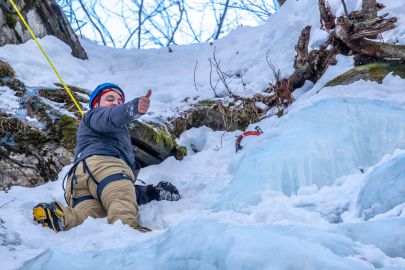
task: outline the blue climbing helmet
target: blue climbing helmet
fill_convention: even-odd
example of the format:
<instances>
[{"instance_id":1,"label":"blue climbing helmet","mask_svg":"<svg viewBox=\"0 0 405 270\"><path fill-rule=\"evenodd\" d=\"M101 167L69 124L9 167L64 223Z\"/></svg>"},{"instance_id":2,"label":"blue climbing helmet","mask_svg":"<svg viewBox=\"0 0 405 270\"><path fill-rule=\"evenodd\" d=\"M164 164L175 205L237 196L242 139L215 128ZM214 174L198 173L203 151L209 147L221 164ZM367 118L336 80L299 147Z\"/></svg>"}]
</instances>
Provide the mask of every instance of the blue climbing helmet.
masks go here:
<instances>
[{"instance_id":1,"label":"blue climbing helmet","mask_svg":"<svg viewBox=\"0 0 405 270\"><path fill-rule=\"evenodd\" d=\"M122 89L117 85L113 83L103 83L95 88L90 97L89 104L91 110L94 106L94 101L98 100L97 98L102 91L107 89L111 88L114 90L115 90L119 91L123 98L123 102L125 102L125 95Z\"/></svg>"}]
</instances>

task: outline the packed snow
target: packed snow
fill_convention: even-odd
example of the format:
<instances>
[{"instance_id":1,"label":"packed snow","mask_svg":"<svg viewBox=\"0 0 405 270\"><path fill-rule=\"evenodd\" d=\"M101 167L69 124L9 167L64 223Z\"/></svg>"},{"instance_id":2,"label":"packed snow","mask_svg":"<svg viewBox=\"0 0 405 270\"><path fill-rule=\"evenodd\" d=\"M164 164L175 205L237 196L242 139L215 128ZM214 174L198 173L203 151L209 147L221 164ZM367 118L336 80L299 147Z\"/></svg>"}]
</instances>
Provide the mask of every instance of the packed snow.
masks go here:
<instances>
[{"instance_id":1,"label":"packed snow","mask_svg":"<svg viewBox=\"0 0 405 270\"><path fill-rule=\"evenodd\" d=\"M104 219L88 219L81 225L68 231L55 233L32 222L32 209L37 203L63 199L62 179L70 166L64 168L56 180L35 188L13 187L7 192L0 192L0 260L2 269L248 269L405 269L405 80L390 73L381 84L370 81L360 81L344 86L324 87L328 81L353 67L353 58L339 55L336 66L332 66L315 85L308 82L294 93L296 100L286 111L284 117L271 116L251 125L248 131L259 125L264 132L261 136L246 137L242 143L243 149L235 154L235 138L241 131L229 132L213 131L206 127L189 129L180 136L178 143L187 147L188 154L181 162L170 157L160 164L144 168L138 178L153 184L166 179L177 186L182 196L177 202L155 201L140 207L140 223L153 229L151 233L140 233L119 222L111 225ZM81 40L90 58L84 61L72 57L68 46L51 36L40 40L66 82L90 90L102 82L111 81L122 86L128 99L144 95L149 87L153 91L150 112L142 118L165 120L201 100L215 98L209 80L209 58L219 58L223 69L235 75L229 83L238 94L248 96L263 91L274 79L266 61L267 51L273 64L280 69L282 76L288 76L293 71L294 47L303 26L312 25L310 47L315 48L323 42L325 34L320 28L317 0L288 1L264 26L239 28L226 37L213 43L174 47L171 53L166 49L128 50L101 47L88 40ZM0 49L1 58L12 65L18 77L30 87L52 86L57 80L33 41L20 45L6 45ZM405 2L383 0L384 11L399 17L398 27L383 35L386 40L405 44ZM33 119L26 118L13 91L4 86L0 90L0 111L15 114L30 123L40 125ZM344 14L340 0L329 1L333 12ZM359 8L361 1L346 1L350 10ZM218 93L224 97L226 91L218 87Z\"/></svg>"}]
</instances>

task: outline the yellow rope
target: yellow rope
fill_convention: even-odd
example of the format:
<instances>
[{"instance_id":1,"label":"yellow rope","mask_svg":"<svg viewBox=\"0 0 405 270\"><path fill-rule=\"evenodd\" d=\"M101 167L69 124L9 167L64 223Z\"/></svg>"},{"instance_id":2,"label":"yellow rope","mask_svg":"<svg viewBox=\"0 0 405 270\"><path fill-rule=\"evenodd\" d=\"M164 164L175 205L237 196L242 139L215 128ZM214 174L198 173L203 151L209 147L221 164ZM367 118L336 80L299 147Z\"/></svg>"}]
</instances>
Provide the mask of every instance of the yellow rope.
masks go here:
<instances>
[{"instance_id":1,"label":"yellow rope","mask_svg":"<svg viewBox=\"0 0 405 270\"><path fill-rule=\"evenodd\" d=\"M15 4L13 0L10 0L11 3L21 20L28 30L31 36L34 40L44 55L47 61L59 79L64 88L67 92L71 98L81 114L82 115L84 114L82 110L76 100L67 86L58 72L52 62L43 48L40 44L35 35L32 31L30 27L20 12L18 8Z\"/></svg>"}]
</instances>

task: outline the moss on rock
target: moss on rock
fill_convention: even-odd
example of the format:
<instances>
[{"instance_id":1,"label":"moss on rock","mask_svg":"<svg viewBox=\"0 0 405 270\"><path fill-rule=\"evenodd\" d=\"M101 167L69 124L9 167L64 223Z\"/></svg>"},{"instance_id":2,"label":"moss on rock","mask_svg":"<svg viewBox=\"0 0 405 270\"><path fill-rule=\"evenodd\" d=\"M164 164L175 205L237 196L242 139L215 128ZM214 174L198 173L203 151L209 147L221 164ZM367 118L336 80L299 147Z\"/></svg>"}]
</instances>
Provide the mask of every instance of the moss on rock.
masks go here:
<instances>
[{"instance_id":1,"label":"moss on rock","mask_svg":"<svg viewBox=\"0 0 405 270\"><path fill-rule=\"evenodd\" d=\"M327 87L341 85L347 85L359 80L366 80L375 81L381 84L383 80L391 71L395 75L399 76L405 80L405 65L399 63L377 62L374 63L356 67L346 72L332 80L328 82L325 86Z\"/></svg>"},{"instance_id":2,"label":"moss on rock","mask_svg":"<svg viewBox=\"0 0 405 270\"><path fill-rule=\"evenodd\" d=\"M173 148L176 144L175 139L170 133L163 130L150 124L142 123L143 128L142 129L141 139L145 141L147 141L156 145L159 145L163 147Z\"/></svg>"},{"instance_id":3,"label":"moss on rock","mask_svg":"<svg viewBox=\"0 0 405 270\"><path fill-rule=\"evenodd\" d=\"M73 151L76 145L76 136L79 125L79 123L77 119L73 117L71 117L67 115L61 115L59 119L55 122L50 130L50 136L51 136L61 143L63 147L70 151Z\"/></svg>"},{"instance_id":4,"label":"moss on rock","mask_svg":"<svg viewBox=\"0 0 405 270\"><path fill-rule=\"evenodd\" d=\"M33 148L38 149L42 147L48 140L47 136L40 131L33 128L28 125L20 120L16 118L6 114L0 114L0 137L2 142L1 145L12 149L18 152L25 153L29 149Z\"/></svg>"},{"instance_id":5,"label":"moss on rock","mask_svg":"<svg viewBox=\"0 0 405 270\"><path fill-rule=\"evenodd\" d=\"M40 89L42 90L38 90L38 95L45 98L57 103L64 103L65 105L65 109L66 109L73 112L78 110L77 109L73 101L70 96L66 91L65 89ZM87 103L89 101L88 100L78 95L74 92L72 92L72 94L77 102Z\"/></svg>"},{"instance_id":6,"label":"moss on rock","mask_svg":"<svg viewBox=\"0 0 405 270\"><path fill-rule=\"evenodd\" d=\"M187 148L183 146L178 146L176 149L175 158L178 160L182 160L187 154Z\"/></svg>"},{"instance_id":7,"label":"moss on rock","mask_svg":"<svg viewBox=\"0 0 405 270\"><path fill-rule=\"evenodd\" d=\"M70 116L62 114L58 111L54 109L42 101L39 97L34 96L29 99L27 103L27 107L28 115L36 118L41 121L46 125L44 129L48 132L48 138L59 143L69 151L73 151L75 147L76 143L76 135L79 124L77 118Z\"/></svg>"},{"instance_id":8,"label":"moss on rock","mask_svg":"<svg viewBox=\"0 0 405 270\"><path fill-rule=\"evenodd\" d=\"M199 104L209 106L213 105L217 102L215 100L211 100L207 99L208 100L203 100L199 101Z\"/></svg>"},{"instance_id":9,"label":"moss on rock","mask_svg":"<svg viewBox=\"0 0 405 270\"><path fill-rule=\"evenodd\" d=\"M67 85L67 86L69 89L69 90L79 93L84 94L90 96L91 94L91 92L86 89L71 85ZM63 85L60 83L55 83L53 84L61 88L65 91Z\"/></svg>"},{"instance_id":10,"label":"moss on rock","mask_svg":"<svg viewBox=\"0 0 405 270\"><path fill-rule=\"evenodd\" d=\"M15 78L15 72L11 66L8 63L1 60L0 61L0 78L6 77Z\"/></svg>"},{"instance_id":11,"label":"moss on rock","mask_svg":"<svg viewBox=\"0 0 405 270\"><path fill-rule=\"evenodd\" d=\"M53 109L48 105L43 102L42 102L40 98L36 96L31 96L26 103L27 110L27 114L31 117L37 118L40 121L44 122L46 125L46 129L48 129L53 123L53 118L51 117L49 112Z\"/></svg>"},{"instance_id":12,"label":"moss on rock","mask_svg":"<svg viewBox=\"0 0 405 270\"><path fill-rule=\"evenodd\" d=\"M43 89L37 90L38 95L49 100L59 104L58 106L65 109L70 112L75 114L76 118L80 118L81 114L73 101L70 96L64 88L57 89ZM78 92L88 94L84 89L74 87L70 86L70 90L73 96L80 106L80 103L88 103L88 98L82 96L77 94ZM82 110L85 111L85 108L81 107Z\"/></svg>"},{"instance_id":13,"label":"moss on rock","mask_svg":"<svg viewBox=\"0 0 405 270\"><path fill-rule=\"evenodd\" d=\"M165 126L158 125L153 123L146 123L138 121L133 121L129 126L129 131L131 136L132 142L136 147L147 153L157 159L162 160L170 156L174 156L178 159L182 159L187 153L185 147L183 150L182 146L178 145L175 139L175 136L168 131Z\"/></svg>"},{"instance_id":14,"label":"moss on rock","mask_svg":"<svg viewBox=\"0 0 405 270\"><path fill-rule=\"evenodd\" d=\"M15 29L17 22L17 20L15 16L9 13L6 13L5 18L6 16L6 23L9 28L14 29Z\"/></svg>"}]
</instances>

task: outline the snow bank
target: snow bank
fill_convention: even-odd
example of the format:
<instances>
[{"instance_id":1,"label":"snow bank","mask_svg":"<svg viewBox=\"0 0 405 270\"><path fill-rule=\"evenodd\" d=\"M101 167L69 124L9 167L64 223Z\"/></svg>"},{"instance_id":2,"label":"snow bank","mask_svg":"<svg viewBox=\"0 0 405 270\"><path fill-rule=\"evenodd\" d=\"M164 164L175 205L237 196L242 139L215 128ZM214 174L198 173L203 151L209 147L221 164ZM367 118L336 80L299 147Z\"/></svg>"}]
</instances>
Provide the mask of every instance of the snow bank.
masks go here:
<instances>
[{"instance_id":1,"label":"snow bank","mask_svg":"<svg viewBox=\"0 0 405 270\"><path fill-rule=\"evenodd\" d=\"M363 187L358 199L357 204L360 213L365 219L369 219L377 215L385 212L405 202L405 154L402 154L374 169L374 171L369 175L365 181L365 186Z\"/></svg>"},{"instance_id":2,"label":"snow bank","mask_svg":"<svg viewBox=\"0 0 405 270\"><path fill-rule=\"evenodd\" d=\"M158 238L122 249L99 252L84 252L79 256L75 253L68 253L55 249L49 249L36 258L26 263L21 269L53 269L57 264L59 269L139 269L270 269L306 269L310 270L367 269L370 263L355 257L356 253L353 249L344 251L344 247L339 247L342 237L331 233L320 234L327 239L323 239L313 230L302 228L295 228L302 232L311 232L313 237L302 238L301 235L292 235L286 230L268 225L263 226L226 223L208 219L195 219L181 223L177 226L166 231ZM354 244L349 238L345 238L346 244ZM324 246L323 242L327 243L332 249Z\"/></svg>"}]
</instances>

